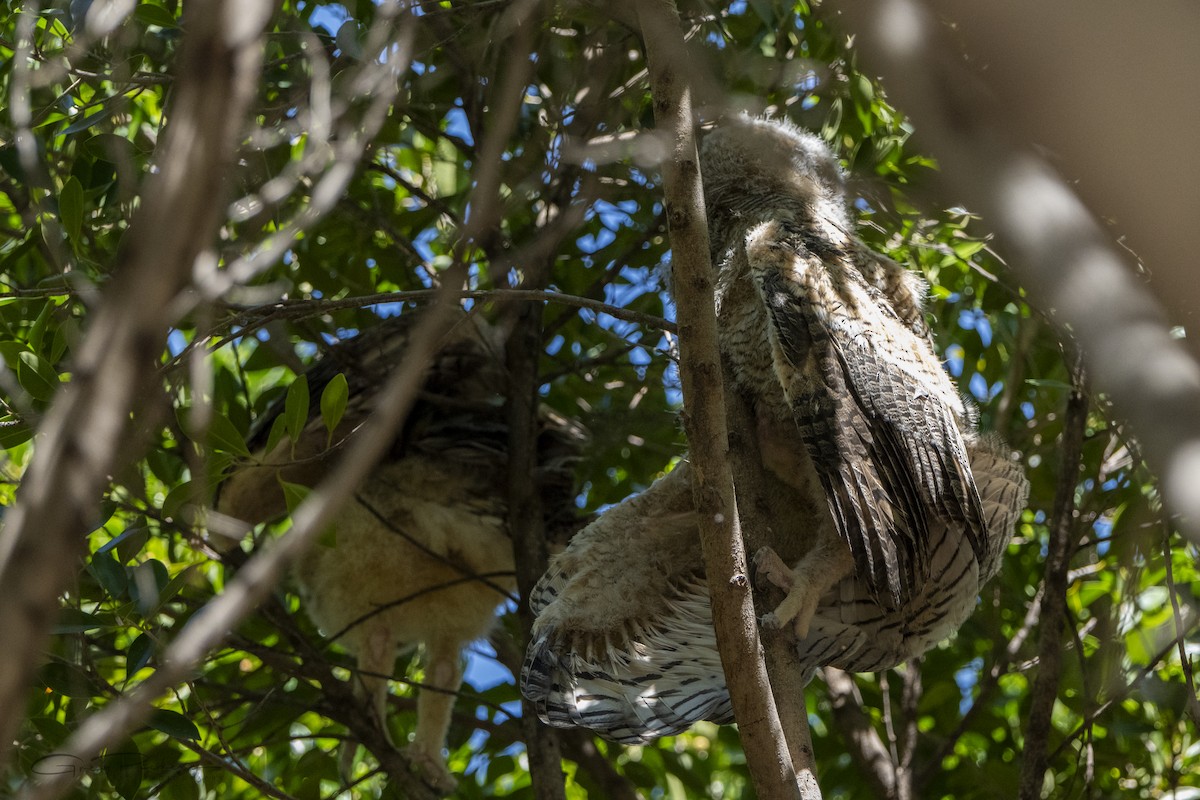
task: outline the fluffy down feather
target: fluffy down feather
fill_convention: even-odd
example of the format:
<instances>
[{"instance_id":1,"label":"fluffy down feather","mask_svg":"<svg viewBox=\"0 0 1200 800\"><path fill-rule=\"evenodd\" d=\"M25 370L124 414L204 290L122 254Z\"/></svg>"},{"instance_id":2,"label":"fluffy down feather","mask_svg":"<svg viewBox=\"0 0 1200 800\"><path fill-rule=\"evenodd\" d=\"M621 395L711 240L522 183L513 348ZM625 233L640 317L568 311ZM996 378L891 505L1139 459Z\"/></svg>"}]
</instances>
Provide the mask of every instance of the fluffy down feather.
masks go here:
<instances>
[{"instance_id":1,"label":"fluffy down feather","mask_svg":"<svg viewBox=\"0 0 1200 800\"><path fill-rule=\"evenodd\" d=\"M995 572L1028 492L1023 472L996 439L979 436L973 416L936 358L921 309L924 285L916 275L866 247L852 232L841 171L824 143L786 123L745 118L724 124L706 139L701 158L716 275L716 304L722 354L739 390L751 400L769 489L770 546L756 557L757 573L789 593L762 624L790 625L808 675L823 664L857 672L886 669L923 652L957 629L974 608L981 585ZM683 730L698 719L729 721L730 709L715 647L686 464L608 512L584 529L552 564L531 599L537 618L523 673L523 689L547 723L588 727L616 741L638 742Z\"/></svg>"},{"instance_id":2,"label":"fluffy down feather","mask_svg":"<svg viewBox=\"0 0 1200 800\"><path fill-rule=\"evenodd\" d=\"M506 385L502 331L465 313L438 349L418 401L389 452L338 514L333 545L316 545L303 556L293 572L307 613L324 633L356 657L355 687L385 733L388 686L399 650L423 646L424 688L417 693L417 725L406 753L432 785L448 793L456 784L442 757L455 696L462 680L461 651L465 644L486 634L494 622L496 609L514 590L512 546L505 520L507 429L503 404ZM286 511L280 480L315 487L333 463L335 454L373 410L375 393L404 355L415 314L404 314L334 347L308 372L311 418L295 444L286 436L265 453L267 434L280 408L265 415L253 444L257 461L234 472L221 487L216 508L251 525L281 516ZM580 440L580 430L547 412L541 418L538 479L550 530L573 520L572 471ZM331 440L317 411L322 390L340 371L351 388L348 407Z\"/></svg>"}]
</instances>

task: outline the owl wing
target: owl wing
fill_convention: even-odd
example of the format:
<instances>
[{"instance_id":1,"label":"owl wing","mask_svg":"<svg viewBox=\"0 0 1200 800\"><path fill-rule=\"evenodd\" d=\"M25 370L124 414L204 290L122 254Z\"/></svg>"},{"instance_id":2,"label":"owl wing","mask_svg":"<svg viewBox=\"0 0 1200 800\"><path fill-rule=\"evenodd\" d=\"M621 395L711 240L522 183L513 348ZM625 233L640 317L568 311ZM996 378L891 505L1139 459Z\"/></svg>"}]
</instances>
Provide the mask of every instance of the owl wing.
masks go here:
<instances>
[{"instance_id":1,"label":"owl wing","mask_svg":"<svg viewBox=\"0 0 1200 800\"><path fill-rule=\"evenodd\" d=\"M900 608L929 577L932 524L937 517L965 535L981 564L987 552L985 519L954 410L943 400L948 379L935 363L932 375L917 354L927 346L859 278L852 298L830 277L834 274L816 255L798 244L750 248L751 267L770 315L775 368L792 409L794 419L823 488L839 535L853 553L856 572L884 608ZM872 304L871 313L888 321L885 331L860 316L864 299ZM841 270L840 279L854 281L848 270ZM946 386L931 386L931 381L946 381Z\"/></svg>"},{"instance_id":2,"label":"owl wing","mask_svg":"<svg viewBox=\"0 0 1200 800\"><path fill-rule=\"evenodd\" d=\"M386 319L354 336L330 346L320 359L305 372L309 394L308 417L295 442L270 432L285 411L286 403L281 396L258 418L247 443L261 463L241 466L220 485L215 505L221 512L254 524L281 516L287 511L279 480L314 487L331 468L343 442L353 435L376 408L380 389L405 357L421 313L410 312ZM425 456L452 466L451 474L487 473L496 483L490 488L500 494L507 460L508 430L504 399L507 383L500 332L480 318L462 313L439 347L423 378L422 390L384 460L397 461L411 455ZM549 528L569 527L575 522L572 487L574 467L587 432L575 422L542 407L538 420L538 471L534 478L541 489ZM322 393L339 373L347 380L348 400L340 421L331 438L320 411ZM267 453L271 438L279 440Z\"/></svg>"},{"instance_id":3,"label":"owl wing","mask_svg":"<svg viewBox=\"0 0 1200 800\"><path fill-rule=\"evenodd\" d=\"M730 722L732 712L713 631L709 598L696 538L696 521L687 466L682 464L645 490L603 513L573 538L566 550L553 558L549 569L530 594L530 608L537 617L521 674L521 689L544 722L556 727L584 726L615 742L637 744L680 732L701 719Z\"/></svg>"}]
</instances>

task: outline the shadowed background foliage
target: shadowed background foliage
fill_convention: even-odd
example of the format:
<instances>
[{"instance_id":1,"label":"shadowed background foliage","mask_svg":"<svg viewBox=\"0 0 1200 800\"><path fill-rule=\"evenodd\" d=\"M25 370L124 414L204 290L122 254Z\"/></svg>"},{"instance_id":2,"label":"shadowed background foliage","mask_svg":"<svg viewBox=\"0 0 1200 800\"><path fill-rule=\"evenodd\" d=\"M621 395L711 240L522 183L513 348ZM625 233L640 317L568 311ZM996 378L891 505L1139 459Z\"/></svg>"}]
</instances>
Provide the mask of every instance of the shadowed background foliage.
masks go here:
<instances>
[{"instance_id":1,"label":"shadowed background foliage","mask_svg":"<svg viewBox=\"0 0 1200 800\"><path fill-rule=\"evenodd\" d=\"M580 512L597 511L646 486L684 452L673 339L652 318L674 319L658 270L668 256L657 164L667 148L655 138L641 42L630 20L591 4L424 2L397 24L413 28L412 64L382 109L370 81L395 54L371 3L328 4L284 1L271 22L254 116L241 148L214 264L199 264L187 315L158 343L159 392L142 400L133 417L152 438L145 455L114 475L61 614L3 785L14 791L40 771L74 769L81 779L72 796L133 798L403 796L406 790L366 757L350 790L337 772L337 747L355 710L326 689L348 676L349 656L322 641L286 583L182 684L160 701L151 723L92 764L61 763L53 756L80 720L115 701L154 670L162 651L255 548L220 557L209 544L204 512L217 477L250 455L245 443L257 418L285 395L294 375L333 343L414 306L452 263L467 265L473 306L493 318L504 311L496 291L545 274L547 289L594 303L544 302L539 394L549 407L584 424L592 438L577 474ZM864 739L880 744L887 761L909 765L908 797L1016 797L1022 751L1039 746L1050 754L1046 788L1052 797L1200 797L1199 707L1186 658L1195 656L1200 580L1194 548L1173 532L1134 441L1098 395L1070 410L1070 351L1008 273L986 222L963 208L931 209L914 199L937 165L908 144L911 127L870 76L858 71L854 49L806 7L767 1L682 6L702 123L741 110L785 115L826 138L850 170L864 239L928 278L930 321L947 368L979 406L983 429L997 430L1023 455L1033 490L1003 568L957 636L902 670L813 684L807 694L820 780L825 797L878 797L887 767L864 768ZM122 17L115 4L61 2L0 21L0 104L13 111L0 120L0 507L14 504L43 413L71 378L72 355L117 262L170 109L176 52L189 24L178 3L143 2ZM573 734L564 741L567 797L744 797L752 795L735 728L704 725L649 746L625 748ZM531 796L513 675L524 645L507 613L490 640L474 646L450 737L450 761L462 797ZM1026 741L1056 494L1067 567L1062 662L1047 740ZM391 724L399 742L414 723L411 690L398 680ZM1077 463L1062 444L1073 426L1083 437ZM27 61L15 59L22 23L33 36ZM30 159L14 145L22 128L37 143ZM327 178L353 166L343 186Z\"/></svg>"}]
</instances>

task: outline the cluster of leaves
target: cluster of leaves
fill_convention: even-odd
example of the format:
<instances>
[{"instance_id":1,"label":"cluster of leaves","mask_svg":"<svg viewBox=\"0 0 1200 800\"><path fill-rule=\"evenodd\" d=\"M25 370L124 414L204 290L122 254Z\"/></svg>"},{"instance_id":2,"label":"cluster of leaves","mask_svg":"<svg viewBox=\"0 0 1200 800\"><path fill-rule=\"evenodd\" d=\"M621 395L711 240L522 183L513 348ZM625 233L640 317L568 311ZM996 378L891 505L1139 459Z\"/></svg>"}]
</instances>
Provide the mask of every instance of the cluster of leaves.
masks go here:
<instances>
[{"instance_id":1,"label":"cluster of leaves","mask_svg":"<svg viewBox=\"0 0 1200 800\"><path fill-rule=\"evenodd\" d=\"M320 220L303 225L280 257L249 271L173 329L161 353L162 392L136 413L154 435L146 456L115 477L63 610L6 785L12 791L40 772L77 770L79 797L329 797L343 789L335 754L351 713L327 692L351 662L320 639L286 586L161 704L150 725L94 764L60 763L55 753L82 718L115 701L154 670L163 648L218 591L246 554L218 557L208 546L201 513L220 474L252 457L246 442L257 420L282 401L284 427L303 417L292 377L331 343L407 309L452 261L467 260L473 290L504 289L535 273L552 290L661 318L672 314L660 273L667 247L652 141L636 135L652 126L642 53L636 31L589 5L517 21L523 4L430 2L401 24L417 26L413 64L347 188ZM1200 583L1195 551L1170 531L1129 434L1092 404L1081 464L1063 463L1059 453L1071 380L1058 338L1005 275L978 222L960 209L930 215L906 194L934 165L908 145L909 129L838 36L802 3L742 2L685 9L701 104L710 119L736 108L785 114L829 139L853 171L865 238L929 278L934 332L951 371L979 406L983 422L1023 453L1033 491L1002 571L961 633L906 669L857 679L864 711L884 743L911 724L922 797L1015 797L1036 659L1043 568L1059 486L1067 485L1071 563L1064 665L1054 710L1049 783L1053 796L1200 798L1198 720L1188 717L1182 638L1195 629ZM14 503L43 412L70 378L72 351L116 265L169 112L174 59L187 27L177 3L142 2L123 20L88 14L89 3L61 3L0 21L0 97L12 113L0 128L0 509ZM271 24L254 128L247 137L219 253L223 267L246 261L303 219L340 135L363 127L369 101L351 88L378 61L367 51L377 6L284 1ZM645 486L686 448L676 422L679 394L668 335L608 313L546 303L540 392L549 406L584 423L593 437L579 475L581 508L595 511ZM529 779L515 722L517 638L509 621L474 651L450 741L450 766L462 776L459 797L529 796ZM750 796L736 730L703 725L654 745L626 748L593 742L621 780L652 797ZM869 797L869 785L819 681L808 696L825 796ZM568 796L604 796L605 779L571 739L567 751ZM402 790L361 767L354 793L369 797ZM415 706L401 684L392 729L411 731ZM334 422L344 398L335 394L321 410ZM516 108L510 134L491 135ZM469 300L491 315L500 302Z\"/></svg>"}]
</instances>

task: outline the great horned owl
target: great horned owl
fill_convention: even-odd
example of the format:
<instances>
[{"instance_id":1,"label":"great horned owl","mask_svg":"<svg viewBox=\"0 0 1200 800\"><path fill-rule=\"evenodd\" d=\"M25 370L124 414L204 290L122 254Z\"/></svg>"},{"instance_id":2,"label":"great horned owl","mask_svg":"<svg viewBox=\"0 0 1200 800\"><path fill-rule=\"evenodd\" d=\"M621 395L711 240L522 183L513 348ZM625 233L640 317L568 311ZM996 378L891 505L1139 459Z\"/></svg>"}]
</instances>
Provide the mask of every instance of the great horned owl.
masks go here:
<instances>
[{"instance_id":1,"label":"great horned owl","mask_svg":"<svg viewBox=\"0 0 1200 800\"><path fill-rule=\"evenodd\" d=\"M293 570L305 610L322 631L356 656L356 687L385 732L388 684L399 648L423 645L424 679L417 699L417 725L406 754L432 785L447 792L455 785L441 754L462 676L461 651L466 644L484 635L494 622L496 609L515 589L512 545L506 522L507 424L503 405L507 389L503 333L477 316L463 314L438 348L418 400L391 449L338 514L333 543L313 545ZM320 481L344 443L371 413L376 392L405 353L415 314L402 314L332 348L307 374L313 414L295 444L286 436L268 452L258 451L255 464L238 470L220 487L217 510L253 525L282 515L286 511L281 481L311 487ZM539 475L549 530L573 520L572 463L578 451L579 428L545 411L539 429ZM350 404L331 437L316 410L324 387L340 372L348 378ZM265 416L262 438L280 408Z\"/></svg>"},{"instance_id":2,"label":"great horned owl","mask_svg":"<svg viewBox=\"0 0 1200 800\"><path fill-rule=\"evenodd\" d=\"M704 141L701 163L716 276L716 306L722 357L753 410L768 493L771 546L755 554L757 573L788 592L763 625L791 625L807 675L824 664L852 671L882 671L924 651L958 628L973 609L981 585L995 573L1028 490L1021 466L1004 455L1000 441L978 434L972 414L935 357L922 312L923 283L916 275L866 247L853 231L841 170L825 143L787 123L741 118L720 127ZM635 743L683 730L700 718L729 722L731 711L715 643L686 462L641 493L602 515L557 556L530 599L537 618L523 673L523 690L550 725L589 727L614 740Z\"/></svg>"}]
</instances>

